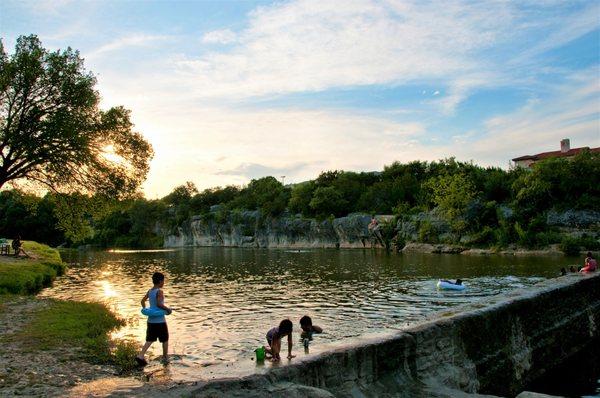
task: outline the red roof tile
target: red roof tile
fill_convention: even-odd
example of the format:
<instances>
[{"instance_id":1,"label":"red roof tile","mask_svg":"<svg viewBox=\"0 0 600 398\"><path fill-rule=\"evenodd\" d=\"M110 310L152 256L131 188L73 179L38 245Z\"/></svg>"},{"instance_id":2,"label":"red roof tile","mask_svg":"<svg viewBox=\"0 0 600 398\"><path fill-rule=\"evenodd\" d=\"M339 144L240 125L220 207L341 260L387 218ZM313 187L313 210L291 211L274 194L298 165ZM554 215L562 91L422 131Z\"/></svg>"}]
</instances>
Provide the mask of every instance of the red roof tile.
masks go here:
<instances>
[{"instance_id":1,"label":"red roof tile","mask_svg":"<svg viewBox=\"0 0 600 398\"><path fill-rule=\"evenodd\" d=\"M512 161L532 160L535 161L551 158L567 157L574 156L584 150L589 150L594 153L600 153L600 147L593 148L585 147L579 148L573 148L566 152L561 152L560 150L556 151L545 152L534 155L527 155L519 157L512 159Z\"/></svg>"}]
</instances>

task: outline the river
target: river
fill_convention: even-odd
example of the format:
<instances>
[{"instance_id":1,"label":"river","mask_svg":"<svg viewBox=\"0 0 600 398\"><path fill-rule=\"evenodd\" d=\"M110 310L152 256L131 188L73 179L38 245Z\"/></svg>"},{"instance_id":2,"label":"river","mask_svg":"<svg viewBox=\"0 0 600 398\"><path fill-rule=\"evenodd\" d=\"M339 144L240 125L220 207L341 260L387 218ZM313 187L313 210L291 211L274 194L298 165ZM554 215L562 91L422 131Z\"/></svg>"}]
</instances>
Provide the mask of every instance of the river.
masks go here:
<instances>
[{"instance_id":1,"label":"river","mask_svg":"<svg viewBox=\"0 0 600 398\"><path fill-rule=\"evenodd\" d=\"M174 308L174 313L167 318L171 337L170 348L174 355L171 377L181 380L205 378L230 365L245 374L253 370L253 350L265 343L265 332L285 318L290 318L298 331L300 316L309 315L325 332L313 341L308 354L303 350L296 332L294 353L298 355L309 355L349 341L362 335L401 329L428 316L432 312L534 284L543 279L558 276L560 267L578 263L581 259L564 257L541 257L392 254L376 250L342 250L328 249L306 250L214 248L142 251L64 251L60 253L69 265L69 271L39 295L46 297L106 302L119 315L129 320L128 325L115 333L115 337L127 337L142 342L145 335L145 318L140 313L140 300L151 285L151 274L158 270L166 275L165 291L166 304ZM435 286L439 278L462 278L467 287L465 291L438 291ZM160 346L155 344L152 352L155 357L160 353Z\"/></svg>"}]
</instances>

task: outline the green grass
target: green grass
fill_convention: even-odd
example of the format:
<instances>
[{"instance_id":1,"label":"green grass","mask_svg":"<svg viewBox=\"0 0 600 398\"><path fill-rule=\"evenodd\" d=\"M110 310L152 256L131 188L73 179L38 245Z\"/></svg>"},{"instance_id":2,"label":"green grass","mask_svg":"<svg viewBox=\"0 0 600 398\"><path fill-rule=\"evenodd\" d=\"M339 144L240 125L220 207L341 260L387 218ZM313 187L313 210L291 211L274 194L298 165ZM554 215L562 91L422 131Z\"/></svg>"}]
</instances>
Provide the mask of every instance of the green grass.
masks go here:
<instances>
[{"instance_id":1,"label":"green grass","mask_svg":"<svg viewBox=\"0 0 600 398\"><path fill-rule=\"evenodd\" d=\"M108 337L109 332L124 325L125 321L115 316L104 304L84 302L55 300L47 300L48 306L32 314L30 322L19 332L13 337L22 343L26 348L34 350L46 350L64 347L80 347L87 358L102 363L111 362L111 343Z\"/></svg>"},{"instance_id":2,"label":"green grass","mask_svg":"<svg viewBox=\"0 0 600 398\"><path fill-rule=\"evenodd\" d=\"M48 246L34 242L26 241L22 243L24 249L32 258L16 258L12 256L0 256L0 294L12 293L13 294L34 294L44 287L49 286L56 277L64 273L66 266L62 261L57 250L53 249Z\"/></svg>"}]
</instances>

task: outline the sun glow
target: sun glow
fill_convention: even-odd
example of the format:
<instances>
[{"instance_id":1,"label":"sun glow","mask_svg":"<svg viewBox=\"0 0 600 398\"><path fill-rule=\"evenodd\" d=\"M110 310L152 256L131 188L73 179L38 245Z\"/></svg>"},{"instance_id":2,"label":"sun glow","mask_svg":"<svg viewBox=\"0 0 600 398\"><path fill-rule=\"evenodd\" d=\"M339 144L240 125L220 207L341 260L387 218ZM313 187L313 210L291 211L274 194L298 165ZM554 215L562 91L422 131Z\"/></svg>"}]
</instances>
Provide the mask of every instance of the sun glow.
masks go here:
<instances>
[{"instance_id":1,"label":"sun glow","mask_svg":"<svg viewBox=\"0 0 600 398\"><path fill-rule=\"evenodd\" d=\"M116 297L119 295L117 291L113 288L112 284L107 280L102 280L104 281L100 281L100 285L103 290L104 296L106 298L111 298Z\"/></svg>"},{"instance_id":2,"label":"sun glow","mask_svg":"<svg viewBox=\"0 0 600 398\"><path fill-rule=\"evenodd\" d=\"M109 162L114 163L120 165L125 165L126 162L124 158L116 153L113 145L106 145L102 148L101 155L101 156Z\"/></svg>"}]
</instances>

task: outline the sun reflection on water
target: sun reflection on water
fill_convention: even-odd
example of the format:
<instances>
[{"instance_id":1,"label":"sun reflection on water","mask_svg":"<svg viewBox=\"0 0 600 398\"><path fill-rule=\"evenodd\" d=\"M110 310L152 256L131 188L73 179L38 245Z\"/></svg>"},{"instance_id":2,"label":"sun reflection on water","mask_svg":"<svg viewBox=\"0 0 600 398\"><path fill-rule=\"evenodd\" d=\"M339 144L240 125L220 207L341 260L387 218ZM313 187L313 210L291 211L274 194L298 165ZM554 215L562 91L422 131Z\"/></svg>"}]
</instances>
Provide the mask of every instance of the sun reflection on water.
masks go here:
<instances>
[{"instance_id":1,"label":"sun reflection on water","mask_svg":"<svg viewBox=\"0 0 600 398\"><path fill-rule=\"evenodd\" d=\"M100 280L99 283L103 291L103 295L104 299L108 299L115 298L119 296L118 292L116 291L110 281L106 280Z\"/></svg>"}]
</instances>

